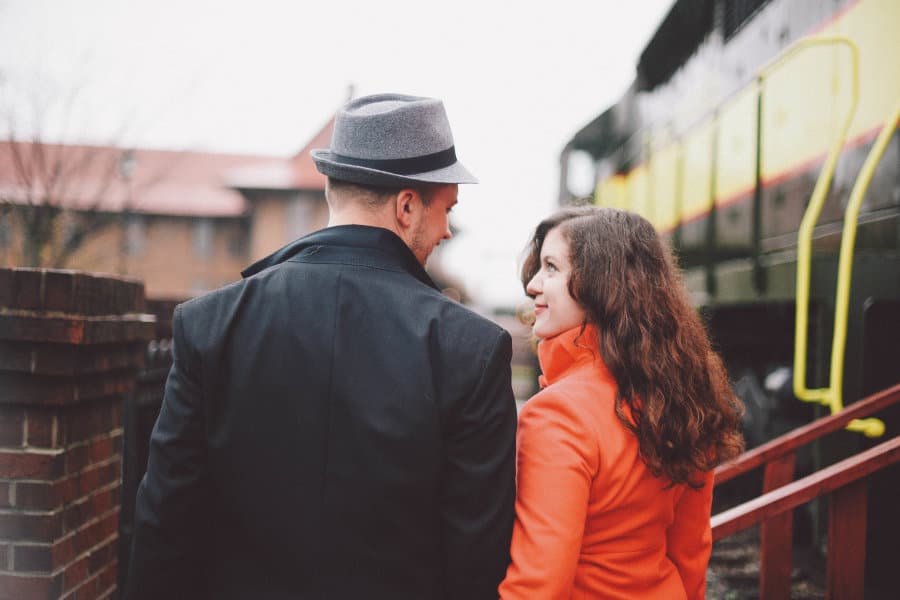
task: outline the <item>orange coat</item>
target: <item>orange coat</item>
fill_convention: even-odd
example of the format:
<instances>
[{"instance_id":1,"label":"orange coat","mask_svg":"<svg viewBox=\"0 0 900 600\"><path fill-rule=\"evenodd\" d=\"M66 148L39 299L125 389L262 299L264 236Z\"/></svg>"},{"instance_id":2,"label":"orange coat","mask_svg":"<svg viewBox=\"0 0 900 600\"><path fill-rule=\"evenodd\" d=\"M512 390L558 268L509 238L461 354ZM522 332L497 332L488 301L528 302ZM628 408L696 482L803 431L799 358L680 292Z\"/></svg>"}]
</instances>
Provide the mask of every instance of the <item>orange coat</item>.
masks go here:
<instances>
[{"instance_id":1,"label":"orange coat","mask_svg":"<svg viewBox=\"0 0 900 600\"><path fill-rule=\"evenodd\" d=\"M705 592L705 573L711 549L710 517L713 473L706 473L702 490L695 490L683 485L666 488L668 482L653 476L639 456L637 438L623 426L614 413L616 384L603 364L596 346L596 332L589 328L575 343L578 327L539 344L543 390L526 403L519 417L516 516L511 548L512 561L498 591L503 600L596 599L647 599L660 600L703 599Z\"/></svg>"}]
</instances>

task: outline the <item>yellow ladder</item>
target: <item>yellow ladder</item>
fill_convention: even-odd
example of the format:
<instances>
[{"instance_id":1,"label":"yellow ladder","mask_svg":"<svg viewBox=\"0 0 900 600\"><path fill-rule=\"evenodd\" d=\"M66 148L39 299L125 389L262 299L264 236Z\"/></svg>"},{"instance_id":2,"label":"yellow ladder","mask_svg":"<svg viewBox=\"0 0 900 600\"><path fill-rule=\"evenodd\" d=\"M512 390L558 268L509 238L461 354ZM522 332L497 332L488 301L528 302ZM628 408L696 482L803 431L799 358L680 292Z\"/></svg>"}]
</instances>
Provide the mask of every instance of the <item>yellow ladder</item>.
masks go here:
<instances>
[{"instance_id":1,"label":"yellow ladder","mask_svg":"<svg viewBox=\"0 0 900 600\"><path fill-rule=\"evenodd\" d=\"M832 37L828 38L809 38L794 48L788 54L813 44L838 43L846 44L851 50L853 70L853 84L851 105L842 128L826 159L799 229L796 288L796 316L793 391L799 400L818 402L830 407L832 415L843 409L842 392L850 289L852 277L852 267L859 211L875 170L896 128L900 114L900 103L885 123L870 151L853 187L845 213L839 258L829 382L828 388L808 389L805 382L806 367L812 234L821 212L846 135L858 101L858 54L854 43L847 38ZM884 434L884 424L880 419L869 418L852 420L846 429L874 438Z\"/></svg>"}]
</instances>

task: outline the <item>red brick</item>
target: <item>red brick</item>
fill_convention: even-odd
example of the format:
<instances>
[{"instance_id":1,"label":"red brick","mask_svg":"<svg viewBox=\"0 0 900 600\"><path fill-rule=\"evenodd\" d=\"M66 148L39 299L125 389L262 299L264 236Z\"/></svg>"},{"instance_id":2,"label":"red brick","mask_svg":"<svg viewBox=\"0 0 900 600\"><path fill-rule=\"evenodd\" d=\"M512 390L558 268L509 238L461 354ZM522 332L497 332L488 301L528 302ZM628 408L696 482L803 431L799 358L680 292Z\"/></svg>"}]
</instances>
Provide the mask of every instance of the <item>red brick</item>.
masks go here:
<instances>
[{"instance_id":1,"label":"red brick","mask_svg":"<svg viewBox=\"0 0 900 600\"><path fill-rule=\"evenodd\" d=\"M12 503L12 498L10 494L13 483L11 482L0 482L0 508L8 508L14 505ZM2 564L1 560L0 564Z\"/></svg>"},{"instance_id":2,"label":"red brick","mask_svg":"<svg viewBox=\"0 0 900 600\"><path fill-rule=\"evenodd\" d=\"M79 273L74 283L74 290L73 294L77 301L75 311L81 314L102 315L120 314L127 312L143 312L146 308L146 303L143 283L132 279L123 279L106 275L96 276L83 273Z\"/></svg>"},{"instance_id":3,"label":"red brick","mask_svg":"<svg viewBox=\"0 0 900 600\"><path fill-rule=\"evenodd\" d=\"M24 439L24 410L19 407L0 406L0 447L19 447L23 445Z\"/></svg>"},{"instance_id":4,"label":"red brick","mask_svg":"<svg viewBox=\"0 0 900 600\"><path fill-rule=\"evenodd\" d=\"M90 497L89 502L92 512L97 515L105 513L113 508L116 504L117 491L119 486L117 485L114 487L100 491L99 491Z\"/></svg>"},{"instance_id":5,"label":"red brick","mask_svg":"<svg viewBox=\"0 0 900 600\"><path fill-rule=\"evenodd\" d=\"M54 569L58 568L71 562L76 555L75 551L74 536L70 535L59 540L52 545L51 552Z\"/></svg>"},{"instance_id":6,"label":"red brick","mask_svg":"<svg viewBox=\"0 0 900 600\"><path fill-rule=\"evenodd\" d=\"M31 372L31 368L35 361L35 355L33 349L30 345L15 341L0 340L0 369L10 371Z\"/></svg>"},{"instance_id":7,"label":"red brick","mask_svg":"<svg viewBox=\"0 0 900 600\"><path fill-rule=\"evenodd\" d=\"M5 540L18 541L52 542L62 535L62 512L39 514L27 514L6 512L0 514L0 530Z\"/></svg>"},{"instance_id":8,"label":"red brick","mask_svg":"<svg viewBox=\"0 0 900 600\"><path fill-rule=\"evenodd\" d=\"M38 482L25 481L27 482L17 482L16 491L16 507L21 509L30 510L50 510L60 507L63 503L57 500L56 484L50 481Z\"/></svg>"},{"instance_id":9,"label":"red brick","mask_svg":"<svg viewBox=\"0 0 900 600\"><path fill-rule=\"evenodd\" d=\"M81 444L67 448L65 459L65 473L70 474L78 472L85 468L89 463L89 448L88 443L81 443Z\"/></svg>"},{"instance_id":10,"label":"red brick","mask_svg":"<svg viewBox=\"0 0 900 600\"><path fill-rule=\"evenodd\" d=\"M46 448L55 448L59 447L58 437L57 433L58 427L57 409L37 409L29 409L26 413L26 427L27 431L26 442L30 446Z\"/></svg>"},{"instance_id":11,"label":"red brick","mask_svg":"<svg viewBox=\"0 0 900 600\"><path fill-rule=\"evenodd\" d=\"M53 563L50 544L22 544L13 546L15 571L22 572L42 572L51 573L53 570Z\"/></svg>"},{"instance_id":12,"label":"red brick","mask_svg":"<svg viewBox=\"0 0 900 600\"><path fill-rule=\"evenodd\" d=\"M113 314L110 305L109 282L103 278L95 277L80 273L74 282L73 296L76 302L72 312L89 315L102 314Z\"/></svg>"},{"instance_id":13,"label":"red brick","mask_svg":"<svg viewBox=\"0 0 900 600\"><path fill-rule=\"evenodd\" d=\"M16 507L28 510L52 510L57 509L75 500L79 495L77 475L51 482L36 482L26 481L17 483L16 492Z\"/></svg>"},{"instance_id":14,"label":"red brick","mask_svg":"<svg viewBox=\"0 0 900 600\"><path fill-rule=\"evenodd\" d=\"M103 435L109 434L114 430L122 426L121 413L117 406L121 401L121 397L116 396L69 407L63 411L60 421L60 426L64 431L64 444L73 445Z\"/></svg>"},{"instance_id":15,"label":"red brick","mask_svg":"<svg viewBox=\"0 0 900 600\"><path fill-rule=\"evenodd\" d=\"M32 309L37 310L41 308L41 272L38 270L30 270L16 269L14 273L12 307L19 309Z\"/></svg>"},{"instance_id":16,"label":"red brick","mask_svg":"<svg viewBox=\"0 0 900 600\"><path fill-rule=\"evenodd\" d=\"M89 457L90 463L98 463L107 460L115 455L115 440L122 435L116 434L113 436L101 438L91 441L89 445Z\"/></svg>"},{"instance_id":17,"label":"red brick","mask_svg":"<svg viewBox=\"0 0 900 600\"><path fill-rule=\"evenodd\" d=\"M111 510L118 507L117 499L120 485L116 482L113 486L101 490L66 507L63 512L63 519L64 531L68 532L78 530L85 524L90 522L99 516L106 514Z\"/></svg>"},{"instance_id":18,"label":"red brick","mask_svg":"<svg viewBox=\"0 0 900 600\"><path fill-rule=\"evenodd\" d=\"M77 499L80 495L79 478L78 474L57 481L56 485L58 489L56 491L58 499L64 504L70 503Z\"/></svg>"},{"instance_id":19,"label":"red brick","mask_svg":"<svg viewBox=\"0 0 900 600\"><path fill-rule=\"evenodd\" d=\"M89 558L89 572L96 573L101 571L109 564L116 561L118 546L118 536L108 538L107 542L91 551Z\"/></svg>"},{"instance_id":20,"label":"red brick","mask_svg":"<svg viewBox=\"0 0 900 600\"><path fill-rule=\"evenodd\" d=\"M12 308L13 304L15 279L15 273L12 269L4 268L0 268L0 307Z\"/></svg>"},{"instance_id":21,"label":"red brick","mask_svg":"<svg viewBox=\"0 0 900 600\"><path fill-rule=\"evenodd\" d=\"M78 479L79 493L84 496L88 496L97 490L111 483L118 481L120 476L118 458L114 458L104 463L100 463L96 465L92 465L81 472Z\"/></svg>"},{"instance_id":22,"label":"red brick","mask_svg":"<svg viewBox=\"0 0 900 600\"><path fill-rule=\"evenodd\" d=\"M111 407L111 416L112 422L116 428L122 427L123 421L123 404L120 398L119 401L113 403Z\"/></svg>"},{"instance_id":23,"label":"red brick","mask_svg":"<svg viewBox=\"0 0 900 600\"><path fill-rule=\"evenodd\" d=\"M93 549L106 539L115 534L118 528L118 509L111 511L98 520L93 521L79 529L73 537L76 556Z\"/></svg>"},{"instance_id":24,"label":"red brick","mask_svg":"<svg viewBox=\"0 0 900 600\"><path fill-rule=\"evenodd\" d=\"M77 588L65 593L61 600L95 600L99 598L100 591L99 586L99 576L89 576L89 578L79 583Z\"/></svg>"},{"instance_id":25,"label":"red brick","mask_svg":"<svg viewBox=\"0 0 900 600\"><path fill-rule=\"evenodd\" d=\"M34 452L27 450L13 451L0 451L0 473L9 478L34 479L53 479L62 475L64 470L64 456L60 453L51 454Z\"/></svg>"},{"instance_id":26,"label":"red brick","mask_svg":"<svg viewBox=\"0 0 900 600\"><path fill-rule=\"evenodd\" d=\"M117 558L114 553L112 560L108 566L100 573L98 586L102 594L106 594L108 590L114 590L117 580L117 570L118 566L117 562Z\"/></svg>"},{"instance_id":27,"label":"red brick","mask_svg":"<svg viewBox=\"0 0 900 600\"><path fill-rule=\"evenodd\" d=\"M62 574L45 576L27 575L19 575L7 573L0 573L0 588L4 595L4 599L54 599L59 597L62 590Z\"/></svg>"},{"instance_id":28,"label":"red brick","mask_svg":"<svg viewBox=\"0 0 900 600\"><path fill-rule=\"evenodd\" d=\"M0 339L39 342L54 342L70 344L79 344L84 343L86 321L84 317L70 316L47 316L40 313L32 313L28 314L0 314Z\"/></svg>"},{"instance_id":29,"label":"red brick","mask_svg":"<svg viewBox=\"0 0 900 600\"><path fill-rule=\"evenodd\" d=\"M120 510L118 506L117 506L107 515L101 519L99 527L100 535L101 539L117 536L119 525L119 516Z\"/></svg>"},{"instance_id":30,"label":"red brick","mask_svg":"<svg viewBox=\"0 0 900 600\"><path fill-rule=\"evenodd\" d=\"M75 561L66 567L63 573L63 590L68 592L86 581L89 575L88 568L88 557L86 556Z\"/></svg>"},{"instance_id":31,"label":"red brick","mask_svg":"<svg viewBox=\"0 0 900 600\"><path fill-rule=\"evenodd\" d=\"M10 370L29 372L35 374L59 376L73 376L89 373L103 373L115 370L133 369L144 362L145 345L141 342L121 345L79 346L45 343L27 343L20 342L6 343L9 351L5 351L4 342L0 341L0 367Z\"/></svg>"},{"instance_id":32,"label":"red brick","mask_svg":"<svg viewBox=\"0 0 900 600\"><path fill-rule=\"evenodd\" d=\"M46 311L74 312L76 307L75 300L75 283L77 276L75 272L59 271L44 271L42 307Z\"/></svg>"},{"instance_id":33,"label":"red brick","mask_svg":"<svg viewBox=\"0 0 900 600\"><path fill-rule=\"evenodd\" d=\"M97 517L91 510L88 499L84 498L77 501L66 507L63 511L63 531L67 533L75 531L80 531L83 526ZM79 552L86 548L77 543L77 549Z\"/></svg>"}]
</instances>

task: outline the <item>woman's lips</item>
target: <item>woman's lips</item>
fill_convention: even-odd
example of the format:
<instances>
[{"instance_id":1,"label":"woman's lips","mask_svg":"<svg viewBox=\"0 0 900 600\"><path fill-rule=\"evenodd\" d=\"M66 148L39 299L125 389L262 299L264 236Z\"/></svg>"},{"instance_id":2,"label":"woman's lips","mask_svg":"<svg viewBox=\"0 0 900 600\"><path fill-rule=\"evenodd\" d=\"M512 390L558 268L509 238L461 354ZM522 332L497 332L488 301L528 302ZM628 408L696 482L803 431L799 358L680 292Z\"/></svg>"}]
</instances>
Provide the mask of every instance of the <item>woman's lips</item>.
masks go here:
<instances>
[{"instance_id":1,"label":"woman's lips","mask_svg":"<svg viewBox=\"0 0 900 600\"><path fill-rule=\"evenodd\" d=\"M537 315L545 311L547 307L546 305L535 305L534 310L535 315Z\"/></svg>"}]
</instances>

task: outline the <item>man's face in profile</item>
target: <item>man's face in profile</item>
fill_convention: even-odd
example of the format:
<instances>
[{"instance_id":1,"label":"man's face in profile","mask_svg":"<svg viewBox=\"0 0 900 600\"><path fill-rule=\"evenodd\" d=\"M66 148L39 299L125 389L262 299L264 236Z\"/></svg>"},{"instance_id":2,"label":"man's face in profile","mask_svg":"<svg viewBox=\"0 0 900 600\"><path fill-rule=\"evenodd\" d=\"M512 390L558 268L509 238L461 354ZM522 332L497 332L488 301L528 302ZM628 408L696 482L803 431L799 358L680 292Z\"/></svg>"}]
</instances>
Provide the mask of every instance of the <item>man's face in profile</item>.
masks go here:
<instances>
[{"instance_id":1,"label":"man's face in profile","mask_svg":"<svg viewBox=\"0 0 900 600\"><path fill-rule=\"evenodd\" d=\"M449 213L458 200L458 185L454 184L438 186L430 190L431 201L428 205L419 207L420 214L412 230L410 248L420 263L425 266L428 258L434 249L442 240L450 239L452 235L449 226Z\"/></svg>"}]
</instances>

